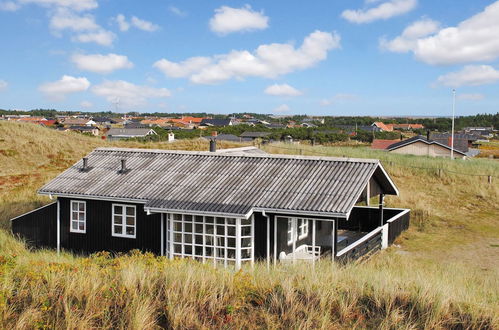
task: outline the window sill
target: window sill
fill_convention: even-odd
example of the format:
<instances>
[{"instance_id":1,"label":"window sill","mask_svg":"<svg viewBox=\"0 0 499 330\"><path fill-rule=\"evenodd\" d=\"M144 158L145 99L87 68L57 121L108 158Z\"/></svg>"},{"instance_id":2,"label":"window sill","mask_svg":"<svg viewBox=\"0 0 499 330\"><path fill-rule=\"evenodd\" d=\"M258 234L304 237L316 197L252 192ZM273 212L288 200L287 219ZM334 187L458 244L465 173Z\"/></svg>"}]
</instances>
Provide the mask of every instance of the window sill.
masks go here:
<instances>
[{"instance_id":1,"label":"window sill","mask_svg":"<svg viewBox=\"0 0 499 330\"><path fill-rule=\"evenodd\" d=\"M135 239L136 237L135 235L131 236L132 235L126 235L112 234L112 237L125 238Z\"/></svg>"}]
</instances>

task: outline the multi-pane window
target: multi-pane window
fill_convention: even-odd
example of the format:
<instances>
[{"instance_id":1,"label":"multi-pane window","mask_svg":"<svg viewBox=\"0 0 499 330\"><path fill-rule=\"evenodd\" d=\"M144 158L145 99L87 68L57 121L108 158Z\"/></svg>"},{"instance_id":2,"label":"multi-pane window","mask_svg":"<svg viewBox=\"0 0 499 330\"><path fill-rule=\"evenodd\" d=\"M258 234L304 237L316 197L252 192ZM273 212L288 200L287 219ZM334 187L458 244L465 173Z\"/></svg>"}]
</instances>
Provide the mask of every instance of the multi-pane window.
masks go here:
<instances>
[{"instance_id":1,"label":"multi-pane window","mask_svg":"<svg viewBox=\"0 0 499 330\"><path fill-rule=\"evenodd\" d=\"M136 207L128 205L120 204L112 204L112 236L131 238L136 238Z\"/></svg>"},{"instance_id":2,"label":"multi-pane window","mask_svg":"<svg viewBox=\"0 0 499 330\"><path fill-rule=\"evenodd\" d=\"M299 239L302 239L308 236L308 220L306 219L297 219L298 221L298 233Z\"/></svg>"},{"instance_id":3,"label":"multi-pane window","mask_svg":"<svg viewBox=\"0 0 499 330\"><path fill-rule=\"evenodd\" d=\"M86 233L86 201L71 201L71 215L70 228L70 232L82 233Z\"/></svg>"},{"instance_id":4,"label":"multi-pane window","mask_svg":"<svg viewBox=\"0 0 499 330\"><path fill-rule=\"evenodd\" d=\"M287 240L288 244L292 244L294 239L294 229L293 220L290 218L289 217L287 221L288 223L287 236Z\"/></svg>"},{"instance_id":5,"label":"multi-pane window","mask_svg":"<svg viewBox=\"0 0 499 330\"><path fill-rule=\"evenodd\" d=\"M232 264L238 259L238 247L240 252L239 258L241 261L252 260L252 224L251 220L220 217L204 216L199 216L184 214L169 214L168 239L168 249L167 253L172 256L185 257L189 257L194 259L227 265Z\"/></svg>"}]
</instances>

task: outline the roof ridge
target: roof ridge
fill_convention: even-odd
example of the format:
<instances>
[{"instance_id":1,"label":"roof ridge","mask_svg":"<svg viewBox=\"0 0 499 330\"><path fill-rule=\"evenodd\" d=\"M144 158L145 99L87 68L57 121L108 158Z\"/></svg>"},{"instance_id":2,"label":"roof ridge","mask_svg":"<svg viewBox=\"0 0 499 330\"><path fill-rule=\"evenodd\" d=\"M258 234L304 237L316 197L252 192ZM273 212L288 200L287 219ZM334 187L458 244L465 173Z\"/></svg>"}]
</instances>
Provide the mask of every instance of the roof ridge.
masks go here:
<instances>
[{"instance_id":1,"label":"roof ridge","mask_svg":"<svg viewBox=\"0 0 499 330\"><path fill-rule=\"evenodd\" d=\"M265 158L299 159L306 160L342 161L345 162L370 163L380 163L380 159L369 159L359 158L339 157L317 156L286 155L288 154L246 154L242 155L238 154L220 153L205 151L190 151L182 150L160 149L129 148L107 147L98 147L92 151L92 153L96 151L116 151L125 152L148 153L178 154L199 155L218 157L242 157Z\"/></svg>"}]
</instances>

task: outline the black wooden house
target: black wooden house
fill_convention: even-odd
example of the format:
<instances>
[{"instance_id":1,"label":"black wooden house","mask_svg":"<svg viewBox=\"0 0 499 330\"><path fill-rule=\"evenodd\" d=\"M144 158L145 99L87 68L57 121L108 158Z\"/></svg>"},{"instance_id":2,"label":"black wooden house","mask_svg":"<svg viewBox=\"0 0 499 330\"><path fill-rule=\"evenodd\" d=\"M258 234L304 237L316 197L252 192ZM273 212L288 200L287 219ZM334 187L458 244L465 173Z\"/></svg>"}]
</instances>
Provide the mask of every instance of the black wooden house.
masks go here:
<instances>
[{"instance_id":1,"label":"black wooden house","mask_svg":"<svg viewBox=\"0 0 499 330\"><path fill-rule=\"evenodd\" d=\"M50 247L84 253L91 253L103 250L121 252L138 249L174 258L191 258L216 264L240 266L260 259L269 262L293 262L304 259L313 262L322 257L337 259L351 259L388 246L409 224L409 210L383 207L383 195L398 195L398 190L378 160L257 154L245 154L138 149L98 148L41 188L38 193L50 196L55 202L11 220L13 233L22 237L35 246ZM368 206L373 196L379 196L378 206Z\"/></svg>"}]
</instances>

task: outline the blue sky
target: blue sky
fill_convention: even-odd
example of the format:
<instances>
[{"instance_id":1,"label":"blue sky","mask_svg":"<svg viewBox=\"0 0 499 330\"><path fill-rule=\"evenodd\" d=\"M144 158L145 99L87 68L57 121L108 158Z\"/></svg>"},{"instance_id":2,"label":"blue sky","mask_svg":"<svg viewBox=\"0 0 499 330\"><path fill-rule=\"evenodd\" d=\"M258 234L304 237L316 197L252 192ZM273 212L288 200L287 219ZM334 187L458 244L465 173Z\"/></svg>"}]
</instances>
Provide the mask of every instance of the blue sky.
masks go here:
<instances>
[{"instance_id":1,"label":"blue sky","mask_svg":"<svg viewBox=\"0 0 499 330\"><path fill-rule=\"evenodd\" d=\"M457 114L496 113L499 109L499 1L412 0L262 1L222 1L108 0L0 0L0 108L13 109L54 108L62 110L119 111L201 112L226 113L249 111L262 113L328 115L451 115L452 89L457 88Z\"/></svg>"}]
</instances>

